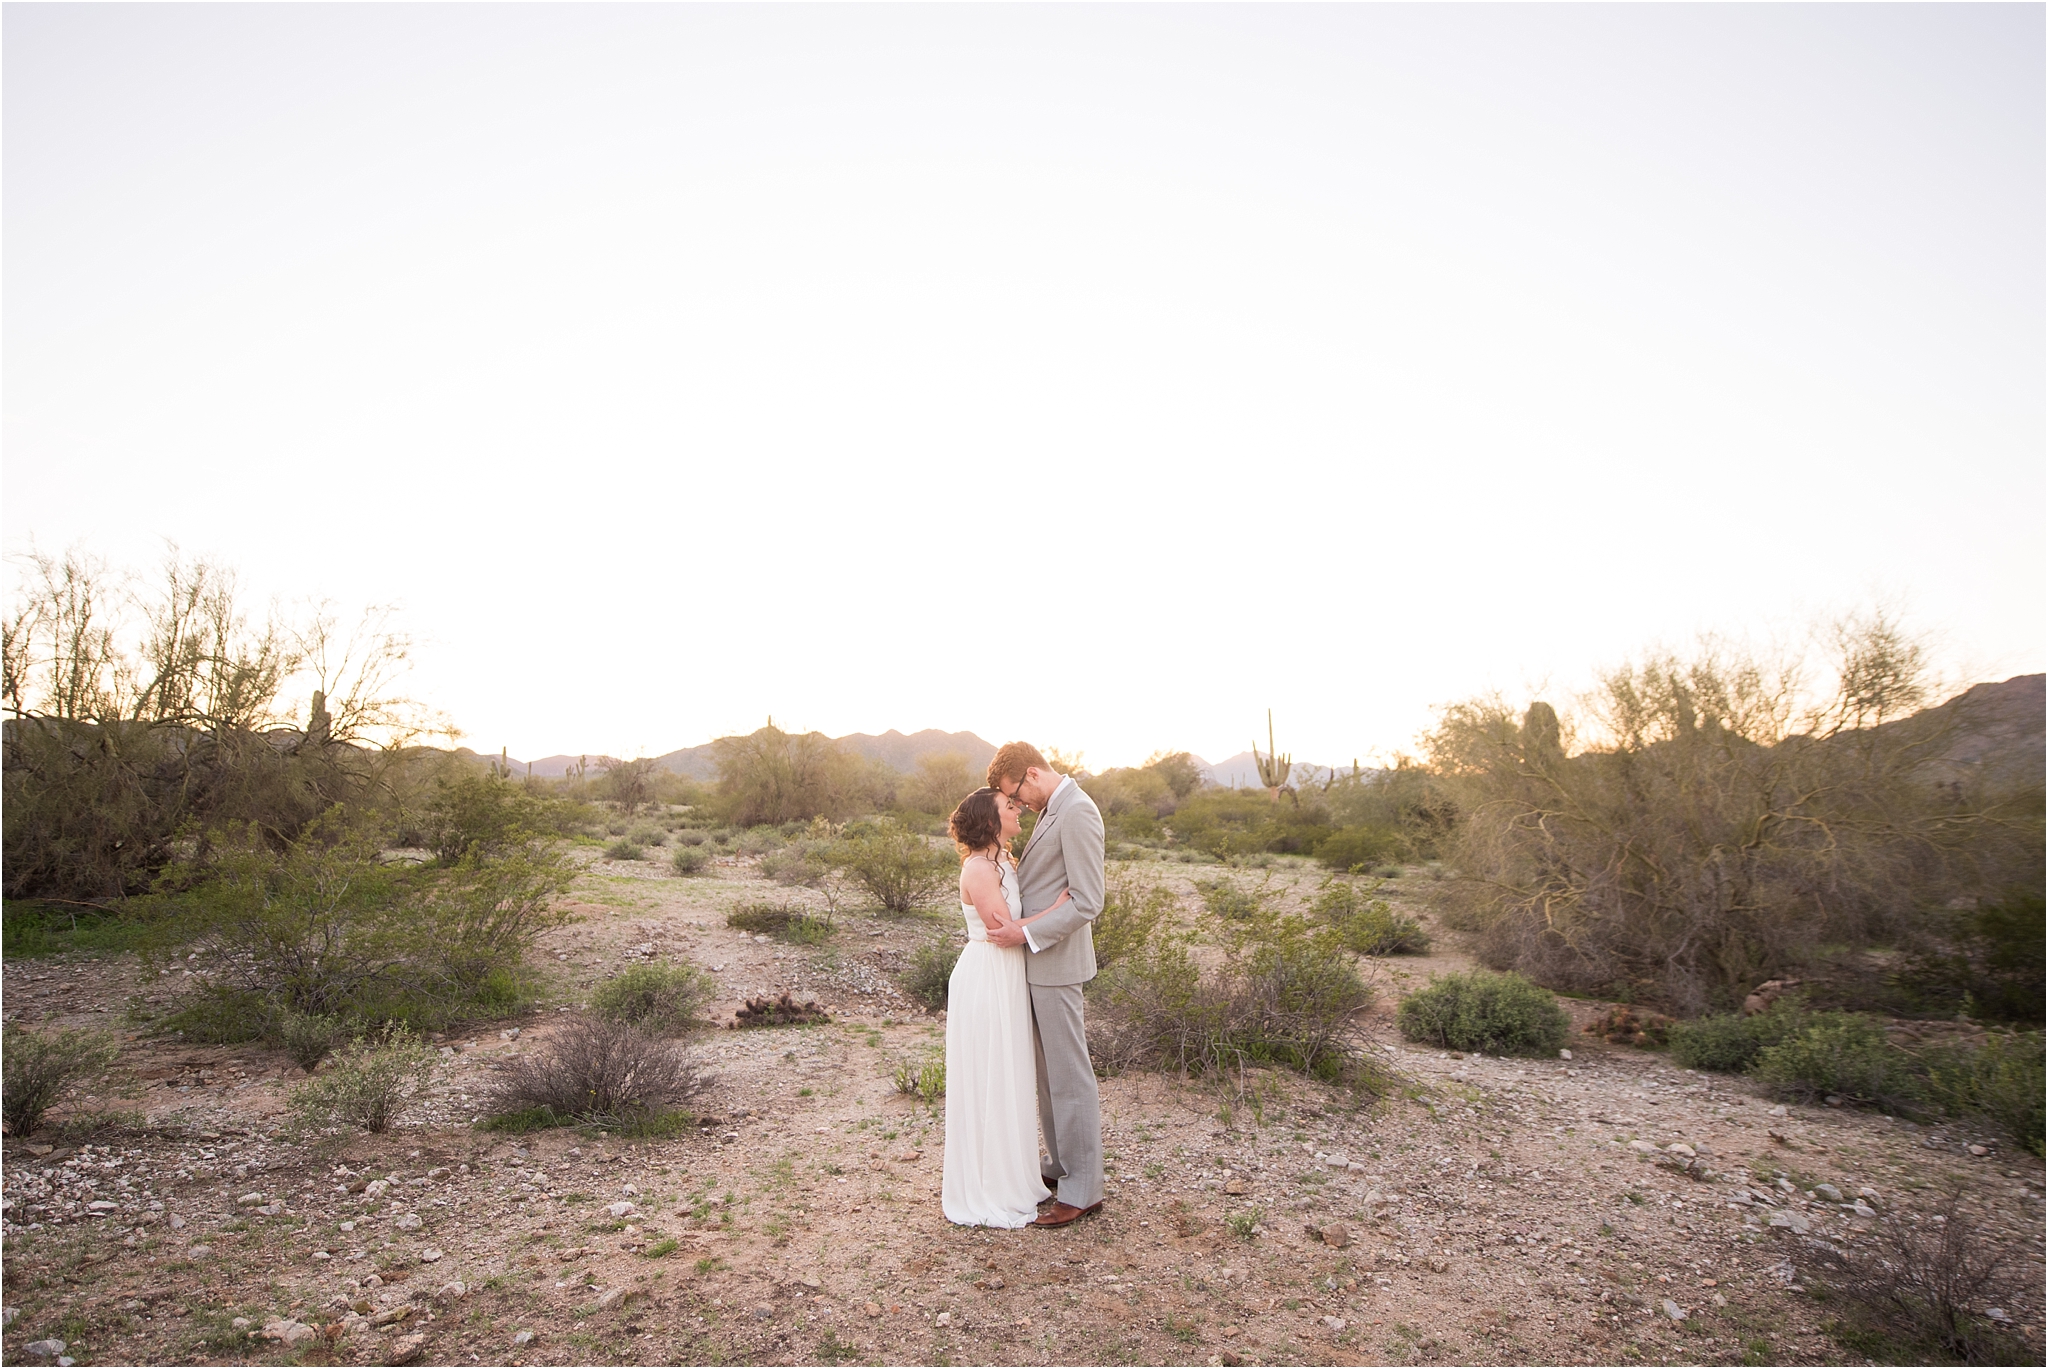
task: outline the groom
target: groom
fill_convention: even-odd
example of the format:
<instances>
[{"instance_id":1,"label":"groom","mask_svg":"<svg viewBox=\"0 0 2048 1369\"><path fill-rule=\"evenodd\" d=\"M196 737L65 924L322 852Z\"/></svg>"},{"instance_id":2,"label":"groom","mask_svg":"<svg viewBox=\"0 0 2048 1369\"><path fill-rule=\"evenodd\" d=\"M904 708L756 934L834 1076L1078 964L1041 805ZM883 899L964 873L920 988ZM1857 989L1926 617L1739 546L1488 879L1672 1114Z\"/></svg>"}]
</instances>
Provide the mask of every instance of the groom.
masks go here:
<instances>
[{"instance_id":1,"label":"groom","mask_svg":"<svg viewBox=\"0 0 2048 1369\"><path fill-rule=\"evenodd\" d=\"M1031 997L1045 1181L1056 1189L1056 1198L1033 1225L1060 1228L1102 1207L1103 1167L1099 1096L1086 1041L1082 986L1096 975L1091 924L1105 905L1105 826L1096 805L1071 778L1054 772L1039 752L1026 742L1004 743L988 767L987 785L1040 814L1018 867L1024 917L1046 909L1067 889L1071 899L1032 925L988 933L990 942L1003 946L1028 945L1027 974Z\"/></svg>"}]
</instances>

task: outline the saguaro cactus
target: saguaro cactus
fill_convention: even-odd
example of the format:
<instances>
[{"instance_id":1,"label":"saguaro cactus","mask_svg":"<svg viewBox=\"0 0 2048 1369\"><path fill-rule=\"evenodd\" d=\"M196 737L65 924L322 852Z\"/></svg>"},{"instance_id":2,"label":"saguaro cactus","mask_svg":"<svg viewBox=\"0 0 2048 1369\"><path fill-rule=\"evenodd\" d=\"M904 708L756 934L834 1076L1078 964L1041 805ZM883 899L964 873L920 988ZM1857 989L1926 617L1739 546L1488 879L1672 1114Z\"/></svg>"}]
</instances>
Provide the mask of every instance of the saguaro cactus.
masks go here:
<instances>
[{"instance_id":1,"label":"saguaro cactus","mask_svg":"<svg viewBox=\"0 0 2048 1369\"><path fill-rule=\"evenodd\" d=\"M1272 711L1268 710L1269 731L1269 746L1266 754L1260 755L1255 741L1252 747L1256 765L1262 781L1276 801L1291 776L1292 768L1291 756L1278 754L1274 738Z\"/></svg>"}]
</instances>

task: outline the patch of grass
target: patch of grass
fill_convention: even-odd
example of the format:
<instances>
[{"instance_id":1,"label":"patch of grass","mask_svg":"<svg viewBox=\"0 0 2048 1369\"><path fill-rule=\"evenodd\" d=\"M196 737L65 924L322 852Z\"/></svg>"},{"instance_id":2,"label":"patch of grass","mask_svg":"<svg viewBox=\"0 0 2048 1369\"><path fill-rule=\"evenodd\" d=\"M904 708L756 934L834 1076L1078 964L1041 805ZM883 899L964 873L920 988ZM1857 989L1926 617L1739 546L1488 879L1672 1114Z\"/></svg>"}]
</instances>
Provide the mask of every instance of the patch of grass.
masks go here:
<instances>
[{"instance_id":1,"label":"patch of grass","mask_svg":"<svg viewBox=\"0 0 2048 1369\"><path fill-rule=\"evenodd\" d=\"M135 916L132 912L34 900L6 900L0 907L0 956L9 962L65 954L110 955L163 949L178 942L189 931L168 919Z\"/></svg>"},{"instance_id":2,"label":"patch of grass","mask_svg":"<svg viewBox=\"0 0 2048 1369\"><path fill-rule=\"evenodd\" d=\"M1225 1218L1225 1224L1232 1234L1240 1239L1249 1240L1256 1235L1265 1215L1264 1209L1253 1209L1243 1213L1233 1214Z\"/></svg>"},{"instance_id":3,"label":"patch of grass","mask_svg":"<svg viewBox=\"0 0 2048 1369\"><path fill-rule=\"evenodd\" d=\"M677 1239L671 1237L662 1239L651 1246L643 1253L645 1258L652 1259L662 1259L672 1254L680 1247Z\"/></svg>"},{"instance_id":4,"label":"patch of grass","mask_svg":"<svg viewBox=\"0 0 2048 1369\"><path fill-rule=\"evenodd\" d=\"M921 1061L903 1061L898 1063L893 1074L893 1082L899 1093L915 1097L928 1104L935 1105L946 1092L946 1068L944 1059L940 1057Z\"/></svg>"}]
</instances>

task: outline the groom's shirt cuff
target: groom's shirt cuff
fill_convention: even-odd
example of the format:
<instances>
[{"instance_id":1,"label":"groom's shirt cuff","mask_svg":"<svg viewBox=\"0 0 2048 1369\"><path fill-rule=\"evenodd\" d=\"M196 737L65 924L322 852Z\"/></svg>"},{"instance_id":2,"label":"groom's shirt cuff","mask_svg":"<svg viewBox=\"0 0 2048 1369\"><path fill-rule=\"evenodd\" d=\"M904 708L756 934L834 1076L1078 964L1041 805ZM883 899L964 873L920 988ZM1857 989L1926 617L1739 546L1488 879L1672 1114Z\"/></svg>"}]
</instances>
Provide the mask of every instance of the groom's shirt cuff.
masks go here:
<instances>
[{"instance_id":1,"label":"groom's shirt cuff","mask_svg":"<svg viewBox=\"0 0 2048 1369\"><path fill-rule=\"evenodd\" d=\"M1036 953L1042 950L1035 938L1033 926L1026 925L1022 931L1031 952Z\"/></svg>"}]
</instances>

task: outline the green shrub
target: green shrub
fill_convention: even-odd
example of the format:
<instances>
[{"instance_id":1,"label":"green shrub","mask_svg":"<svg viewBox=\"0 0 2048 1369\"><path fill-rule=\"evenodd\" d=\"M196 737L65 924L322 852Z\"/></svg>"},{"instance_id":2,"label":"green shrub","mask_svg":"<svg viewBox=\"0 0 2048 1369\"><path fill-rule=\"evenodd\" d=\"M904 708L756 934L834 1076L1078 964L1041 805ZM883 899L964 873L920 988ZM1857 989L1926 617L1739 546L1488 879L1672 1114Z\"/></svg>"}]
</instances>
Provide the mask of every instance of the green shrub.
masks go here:
<instances>
[{"instance_id":1,"label":"green shrub","mask_svg":"<svg viewBox=\"0 0 2048 1369\"><path fill-rule=\"evenodd\" d=\"M1284 800L1276 803L1264 790L1232 790L1211 788L1196 791L1176 807L1168 823L1177 841L1220 858L1241 858L1257 853L1308 854L1331 834L1331 829L1310 806Z\"/></svg>"},{"instance_id":2,"label":"green shrub","mask_svg":"<svg viewBox=\"0 0 2048 1369\"><path fill-rule=\"evenodd\" d=\"M1349 950L1368 956L1427 953L1431 939L1414 918L1395 912L1387 902L1372 899L1349 880L1329 879L1311 905L1311 911L1335 929Z\"/></svg>"},{"instance_id":3,"label":"green shrub","mask_svg":"<svg viewBox=\"0 0 2048 1369\"><path fill-rule=\"evenodd\" d=\"M1783 1096L1807 1099L1832 1095L1881 1107L1888 1112L1915 1112L1929 1100L1929 1089L1912 1056L1890 1042L1880 1021L1856 1014L1829 1012L1806 1015L1795 1030L1760 1052L1750 1072Z\"/></svg>"},{"instance_id":4,"label":"green shrub","mask_svg":"<svg viewBox=\"0 0 2048 1369\"><path fill-rule=\"evenodd\" d=\"M667 833L653 824L643 823L632 828L628 836L630 840L644 846L661 846L667 843Z\"/></svg>"},{"instance_id":5,"label":"green shrub","mask_svg":"<svg viewBox=\"0 0 2048 1369\"><path fill-rule=\"evenodd\" d=\"M2044 1098L2048 1098L2048 1079L2044 1079L2044 1037L2041 1031L1988 1033L1978 1044L1930 1052L1925 1062L1931 1096L1950 1114L1982 1116L2007 1133L2015 1142L2038 1157L2044 1154Z\"/></svg>"},{"instance_id":6,"label":"green shrub","mask_svg":"<svg viewBox=\"0 0 2048 1369\"><path fill-rule=\"evenodd\" d=\"M618 861L638 861L644 858L644 849L642 845L627 837L622 837L606 845L603 852L607 859Z\"/></svg>"},{"instance_id":7,"label":"green shrub","mask_svg":"<svg viewBox=\"0 0 2048 1369\"><path fill-rule=\"evenodd\" d=\"M671 853L671 866L678 875L687 876L701 873L710 866L712 857L703 845L680 844Z\"/></svg>"},{"instance_id":8,"label":"green shrub","mask_svg":"<svg viewBox=\"0 0 2048 1369\"><path fill-rule=\"evenodd\" d=\"M757 934L766 934L792 944L815 945L829 939L836 930L830 916L814 913L796 903L753 902L737 906L728 913L726 921L729 927Z\"/></svg>"},{"instance_id":9,"label":"green shrub","mask_svg":"<svg viewBox=\"0 0 2048 1369\"><path fill-rule=\"evenodd\" d=\"M73 1086L95 1086L110 1073L119 1052L113 1035L102 1031L67 1029L40 1033L12 1024L0 1038L0 1109L10 1134L19 1138L32 1134L41 1124L47 1111Z\"/></svg>"},{"instance_id":10,"label":"green shrub","mask_svg":"<svg viewBox=\"0 0 2048 1369\"><path fill-rule=\"evenodd\" d=\"M279 1013L271 1025L270 1033L297 1064L309 1075L340 1044L351 1036L350 1025L346 1018L337 1014L303 1014L288 1009Z\"/></svg>"},{"instance_id":11,"label":"green shrub","mask_svg":"<svg viewBox=\"0 0 2048 1369\"><path fill-rule=\"evenodd\" d=\"M294 1087L288 1096L287 1108L299 1123L312 1128L357 1127L372 1133L383 1133L401 1116L407 1103L426 1086L434 1065L434 1052L406 1026L388 1022L383 1028L336 1050L326 1071Z\"/></svg>"},{"instance_id":12,"label":"green shrub","mask_svg":"<svg viewBox=\"0 0 2048 1369\"><path fill-rule=\"evenodd\" d=\"M1325 865L1339 871L1354 871L1381 865L1400 854L1404 845L1399 833L1390 828L1370 827L1352 827L1338 830L1319 842L1314 849L1313 855Z\"/></svg>"},{"instance_id":13,"label":"green shrub","mask_svg":"<svg viewBox=\"0 0 2048 1369\"><path fill-rule=\"evenodd\" d=\"M682 846L695 848L703 846L712 839L710 834L702 830L692 829L684 829L676 832L676 839Z\"/></svg>"},{"instance_id":14,"label":"green shrub","mask_svg":"<svg viewBox=\"0 0 2048 1369\"><path fill-rule=\"evenodd\" d=\"M1682 1067L1737 1073L1747 1071L1763 1052L1797 1028L1803 1016L1797 1004L1780 999L1768 1012L1752 1015L1722 1014L1675 1022L1665 1030L1673 1061Z\"/></svg>"},{"instance_id":15,"label":"green shrub","mask_svg":"<svg viewBox=\"0 0 2048 1369\"><path fill-rule=\"evenodd\" d=\"M761 858L761 872L781 885L792 887L813 887L821 883L832 868L829 855L830 842L799 841L765 854Z\"/></svg>"},{"instance_id":16,"label":"green shrub","mask_svg":"<svg viewBox=\"0 0 2048 1369\"><path fill-rule=\"evenodd\" d=\"M1194 885L1203 900L1205 908L1213 915L1227 921L1240 921L1256 917L1266 906L1268 894L1264 888L1255 890L1247 889L1228 877L1219 877L1213 880L1197 880Z\"/></svg>"},{"instance_id":17,"label":"green shrub","mask_svg":"<svg viewBox=\"0 0 2048 1369\"><path fill-rule=\"evenodd\" d=\"M658 1035L672 1035L686 1030L715 993L715 985L708 975L689 964L641 964L629 966L594 990L591 1002L592 1014L606 1020L625 1023Z\"/></svg>"},{"instance_id":18,"label":"green shrub","mask_svg":"<svg viewBox=\"0 0 2048 1369\"><path fill-rule=\"evenodd\" d=\"M831 859L888 911L902 913L935 901L957 881L959 866L956 855L913 833L894 820L883 820L852 830L832 848Z\"/></svg>"},{"instance_id":19,"label":"green shrub","mask_svg":"<svg viewBox=\"0 0 2048 1369\"><path fill-rule=\"evenodd\" d=\"M893 1080L898 1092L914 1097L928 1104L936 1104L946 1093L946 1065L943 1056L919 1061L900 1061L894 1069Z\"/></svg>"},{"instance_id":20,"label":"green shrub","mask_svg":"<svg viewBox=\"0 0 2048 1369\"><path fill-rule=\"evenodd\" d=\"M1570 1020L1551 994L1517 974L1475 971L1433 976L1428 986L1405 998L1398 1009L1398 1026L1405 1038L1453 1049L1483 1051L1492 1054L1534 1056L1553 1055L1567 1043Z\"/></svg>"},{"instance_id":21,"label":"green shrub","mask_svg":"<svg viewBox=\"0 0 2048 1369\"><path fill-rule=\"evenodd\" d=\"M163 1034L175 1034L191 1044L237 1044L262 1039L279 1009L260 993L210 981L192 991L181 1003L158 1023L157 1030Z\"/></svg>"},{"instance_id":22,"label":"green shrub","mask_svg":"<svg viewBox=\"0 0 2048 1369\"><path fill-rule=\"evenodd\" d=\"M2048 958L2048 927L2044 927L2044 898L2040 893L2018 893L1955 918L1946 938L1952 949L1938 953L1924 953L1909 959L1895 978L1895 985L1915 1008L1947 1014L1959 1010L1982 1020L2041 1023L2044 1009L2044 958Z\"/></svg>"},{"instance_id":23,"label":"green shrub","mask_svg":"<svg viewBox=\"0 0 2048 1369\"><path fill-rule=\"evenodd\" d=\"M658 1127L672 1107L703 1086L695 1066L676 1045L623 1022L581 1019L558 1029L532 1054L512 1057L487 1099L487 1110L495 1117L550 1115L614 1129Z\"/></svg>"},{"instance_id":24,"label":"green shrub","mask_svg":"<svg viewBox=\"0 0 2048 1369\"><path fill-rule=\"evenodd\" d=\"M1105 969L1143 947L1174 910L1176 900L1170 890L1157 887L1146 887L1120 880L1110 884L1105 893L1104 907L1092 924L1091 933L1098 970Z\"/></svg>"},{"instance_id":25,"label":"green shrub","mask_svg":"<svg viewBox=\"0 0 2048 1369\"><path fill-rule=\"evenodd\" d=\"M904 991L928 1010L936 1012L948 1006L950 978L962 950L961 943L948 942L942 945L922 947L913 954L909 965L898 980Z\"/></svg>"},{"instance_id":26,"label":"green shrub","mask_svg":"<svg viewBox=\"0 0 2048 1369\"><path fill-rule=\"evenodd\" d=\"M443 863L452 864L472 852L487 859L539 835L561 832L567 807L530 792L499 775L464 767L460 774L439 777L417 825L426 844Z\"/></svg>"},{"instance_id":27,"label":"green shrub","mask_svg":"<svg viewBox=\"0 0 2048 1369\"><path fill-rule=\"evenodd\" d=\"M1274 1065L1327 1080L1370 1081L1355 1015L1372 1000L1333 931L1300 917L1266 912L1232 929L1221 964L1205 970L1195 960L1188 936L1156 934L1099 977L1094 990L1098 1009L1090 1042L1109 1070L1151 1066L1191 1075L1241 1070L1250 1065Z\"/></svg>"}]
</instances>

